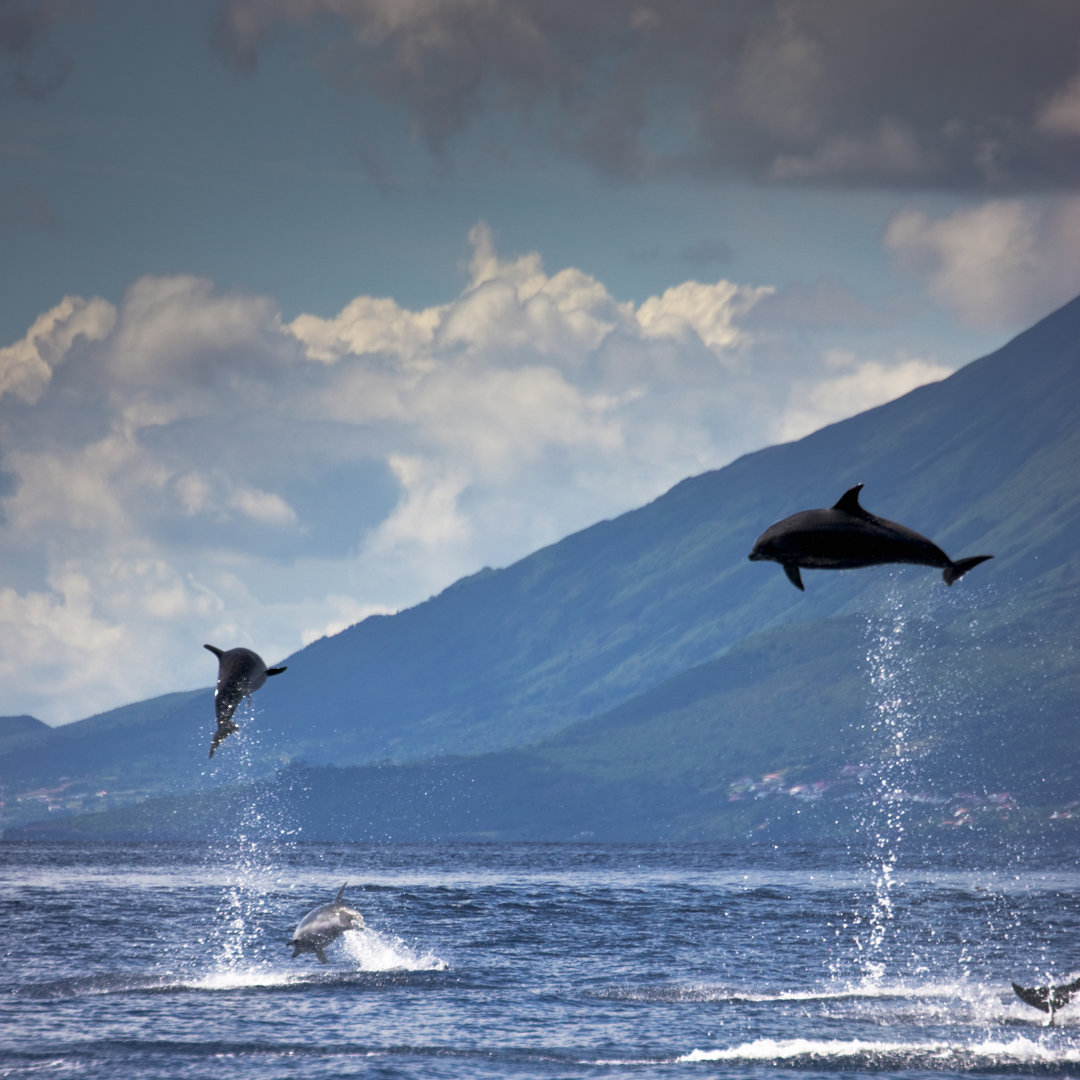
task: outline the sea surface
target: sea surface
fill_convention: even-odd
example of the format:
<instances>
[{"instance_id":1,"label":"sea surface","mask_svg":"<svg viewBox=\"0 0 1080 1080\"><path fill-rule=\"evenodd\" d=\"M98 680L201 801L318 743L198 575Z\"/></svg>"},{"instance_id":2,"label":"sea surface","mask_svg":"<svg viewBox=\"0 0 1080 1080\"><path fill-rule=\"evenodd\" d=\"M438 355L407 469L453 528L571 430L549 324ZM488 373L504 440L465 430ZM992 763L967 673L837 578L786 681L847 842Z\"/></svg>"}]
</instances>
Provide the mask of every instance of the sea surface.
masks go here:
<instances>
[{"instance_id":1,"label":"sea surface","mask_svg":"<svg viewBox=\"0 0 1080 1080\"><path fill-rule=\"evenodd\" d=\"M909 851L897 836L837 846L709 845L327 845L232 838L218 846L0 844L0 1076L64 1078L425 1078L652 1078L820 1076L1080 1076L1080 1001L1059 1012L1054 1023L1015 997L1010 984L1062 979L1080 969L1080 867L1075 851L1029 854L970 838L960 855L943 850ZM306 911L333 898L342 883L368 928L347 933L327 949L327 966L310 953L294 959L285 943Z\"/></svg>"}]
</instances>

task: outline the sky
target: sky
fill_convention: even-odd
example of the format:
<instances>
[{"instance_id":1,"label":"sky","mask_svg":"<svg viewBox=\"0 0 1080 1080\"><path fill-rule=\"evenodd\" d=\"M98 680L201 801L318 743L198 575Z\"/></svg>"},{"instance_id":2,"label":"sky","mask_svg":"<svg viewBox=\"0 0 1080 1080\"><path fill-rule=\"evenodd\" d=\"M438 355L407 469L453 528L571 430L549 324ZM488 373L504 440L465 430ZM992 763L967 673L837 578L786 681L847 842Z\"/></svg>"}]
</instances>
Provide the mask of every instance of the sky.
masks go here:
<instances>
[{"instance_id":1,"label":"sky","mask_svg":"<svg viewBox=\"0 0 1080 1080\"><path fill-rule=\"evenodd\" d=\"M577 530L650 501L682 479L885 402L988 353L1080 292L1080 3L1068 0L379 0L0 0L0 715L30 714L55 725L166 692L210 685L217 671L201 644L254 647L269 663L372 614L408 608L483 566L504 566ZM807 492L815 506L837 493Z\"/></svg>"}]
</instances>

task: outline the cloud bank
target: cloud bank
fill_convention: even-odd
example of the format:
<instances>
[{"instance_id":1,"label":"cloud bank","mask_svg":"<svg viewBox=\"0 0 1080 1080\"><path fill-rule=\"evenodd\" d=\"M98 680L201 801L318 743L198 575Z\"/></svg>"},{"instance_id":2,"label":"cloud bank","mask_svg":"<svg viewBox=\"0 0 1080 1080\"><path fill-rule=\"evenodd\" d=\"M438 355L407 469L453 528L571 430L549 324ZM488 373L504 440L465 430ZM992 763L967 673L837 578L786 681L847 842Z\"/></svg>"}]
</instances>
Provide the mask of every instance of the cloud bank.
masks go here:
<instances>
[{"instance_id":1,"label":"cloud bank","mask_svg":"<svg viewBox=\"0 0 1080 1080\"><path fill-rule=\"evenodd\" d=\"M874 0L728 0L717 4L692 0L409 0L224 0L215 37L218 54L236 69L251 72L277 27L299 25L311 30L312 58L354 108L366 157L377 161L380 148L365 102L396 108L419 140L443 161L467 157L470 135L489 146L500 119L531 126L534 138L615 178L664 173L739 177L786 183L1009 191L1075 189L1080 180L1080 8L1073 0Z\"/></svg>"},{"instance_id":2,"label":"cloud bank","mask_svg":"<svg viewBox=\"0 0 1080 1080\"><path fill-rule=\"evenodd\" d=\"M286 323L272 298L221 291L205 279L182 275L135 280L119 304L68 296L36 320L22 339L0 350L0 557L7 573L0 591L0 669L7 710L66 722L121 703L212 681L202 642L251 645L271 661L374 612L409 606L484 565L504 565L581 527L646 502L685 477L723 464L744 451L803 433L948 373L931 359L823 354L794 347L777 319L751 317L784 298L767 286L687 281L637 305L613 298L602 282L572 267L548 273L536 252L504 259L484 224L471 230L467 284L448 303L413 311L386 297L358 296L332 318L305 314Z\"/></svg>"},{"instance_id":3,"label":"cloud bank","mask_svg":"<svg viewBox=\"0 0 1080 1080\"><path fill-rule=\"evenodd\" d=\"M994 200L935 218L922 211L907 209L898 212L889 223L884 239L885 245L902 267L923 281L934 299L970 326L997 328L1029 322L1073 298L1080 289L1080 198L1060 198L1045 200Z\"/></svg>"}]
</instances>

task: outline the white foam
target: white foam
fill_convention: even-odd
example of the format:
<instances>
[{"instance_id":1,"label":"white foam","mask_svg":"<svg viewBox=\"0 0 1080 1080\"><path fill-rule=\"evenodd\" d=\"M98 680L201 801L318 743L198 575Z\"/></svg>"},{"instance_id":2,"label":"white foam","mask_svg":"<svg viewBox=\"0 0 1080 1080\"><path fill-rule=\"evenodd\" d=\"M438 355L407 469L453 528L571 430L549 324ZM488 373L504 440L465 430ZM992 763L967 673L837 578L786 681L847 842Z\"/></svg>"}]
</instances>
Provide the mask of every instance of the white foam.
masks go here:
<instances>
[{"instance_id":1,"label":"white foam","mask_svg":"<svg viewBox=\"0 0 1080 1080\"><path fill-rule=\"evenodd\" d=\"M952 1061L959 1058L984 1064L1080 1064L1080 1047L1053 1045L1021 1037L1009 1041L989 1040L968 1045L943 1042L907 1043L861 1040L759 1039L733 1047L708 1050L696 1049L676 1060L684 1062L725 1061L770 1061L809 1058L818 1060L885 1057L911 1059L918 1061Z\"/></svg>"},{"instance_id":2,"label":"white foam","mask_svg":"<svg viewBox=\"0 0 1080 1080\"><path fill-rule=\"evenodd\" d=\"M307 981L308 975L300 973L292 973L277 969L259 967L239 968L229 966L214 970L196 979L179 982L178 986L199 990L217 991L256 988L266 988L286 986Z\"/></svg>"},{"instance_id":3,"label":"white foam","mask_svg":"<svg viewBox=\"0 0 1080 1080\"><path fill-rule=\"evenodd\" d=\"M410 947L399 938L386 935L369 928L344 932L340 938L342 949L350 961L362 971L376 971L407 970L413 971L446 970L449 964L429 951L422 952Z\"/></svg>"}]
</instances>

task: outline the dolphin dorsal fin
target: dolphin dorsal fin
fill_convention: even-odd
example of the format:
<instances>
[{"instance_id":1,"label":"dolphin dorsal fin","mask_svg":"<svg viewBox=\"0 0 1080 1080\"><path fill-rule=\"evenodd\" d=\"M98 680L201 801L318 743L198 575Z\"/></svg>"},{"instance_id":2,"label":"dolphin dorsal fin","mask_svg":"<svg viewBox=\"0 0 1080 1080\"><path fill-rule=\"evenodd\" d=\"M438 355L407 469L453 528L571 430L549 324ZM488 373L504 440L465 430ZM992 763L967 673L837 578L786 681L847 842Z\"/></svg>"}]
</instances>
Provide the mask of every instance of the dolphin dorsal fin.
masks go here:
<instances>
[{"instance_id":1,"label":"dolphin dorsal fin","mask_svg":"<svg viewBox=\"0 0 1080 1080\"><path fill-rule=\"evenodd\" d=\"M859 494L864 485L860 483L851 488L834 504L833 509L842 511L857 516L867 516L867 512L862 508L859 502Z\"/></svg>"},{"instance_id":2,"label":"dolphin dorsal fin","mask_svg":"<svg viewBox=\"0 0 1080 1080\"><path fill-rule=\"evenodd\" d=\"M212 652L216 657L221 658L224 651L210 644L206 644L202 647Z\"/></svg>"},{"instance_id":3,"label":"dolphin dorsal fin","mask_svg":"<svg viewBox=\"0 0 1080 1080\"><path fill-rule=\"evenodd\" d=\"M348 881L342 885L337 894L334 903L340 903L342 899L345 890L348 884Z\"/></svg>"},{"instance_id":4,"label":"dolphin dorsal fin","mask_svg":"<svg viewBox=\"0 0 1080 1080\"><path fill-rule=\"evenodd\" d=\"M267 676L273 676L281 673L286 670L286 666L279 666L266 669Z\"/></svg>"}]
</instances>

